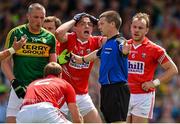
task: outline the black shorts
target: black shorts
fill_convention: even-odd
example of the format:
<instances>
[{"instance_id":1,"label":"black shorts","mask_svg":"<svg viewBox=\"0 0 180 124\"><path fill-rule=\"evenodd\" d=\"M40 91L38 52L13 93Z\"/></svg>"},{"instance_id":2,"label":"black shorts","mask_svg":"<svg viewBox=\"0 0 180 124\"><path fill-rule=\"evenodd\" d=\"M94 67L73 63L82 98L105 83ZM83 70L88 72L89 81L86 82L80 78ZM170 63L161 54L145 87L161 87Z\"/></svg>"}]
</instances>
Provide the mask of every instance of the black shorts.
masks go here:
<instances>
[{"instance_id":1,"label":"black shorts","mask_svg":"<svg viewBox=\"0 0 180 124\"><path fill-rule=\"evenodd\" d=\"M110 84L101 86L101 91L100 89L101 97L101 104L100 108L106 122L109 123L119 121L126 121L128 109L130 96L130 93L128 85L124 83L118 83L116 84Z\"/></svg>"}]
</instances>

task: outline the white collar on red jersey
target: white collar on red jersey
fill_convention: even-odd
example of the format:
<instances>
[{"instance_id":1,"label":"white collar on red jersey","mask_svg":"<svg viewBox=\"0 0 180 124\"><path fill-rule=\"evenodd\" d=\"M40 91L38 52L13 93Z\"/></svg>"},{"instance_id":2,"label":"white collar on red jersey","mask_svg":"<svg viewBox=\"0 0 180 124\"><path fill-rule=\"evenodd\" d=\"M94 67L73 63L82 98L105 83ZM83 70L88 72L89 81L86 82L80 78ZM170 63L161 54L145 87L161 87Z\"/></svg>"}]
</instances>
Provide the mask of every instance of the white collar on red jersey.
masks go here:
<instances>
[{"instance_id":1,"label":"white collar on red jersey","mask_svg":"<svg viewBox=\"0 0 180 124\"><path fill-rule=\"evenodd\" d=\"M81 43L81 44L85 44L88 43L88 39L87 41L83 41L77 38L77 41Z\"/></svg>"},{"instance_id":2,"label":"white collar on red jersey","mask_svg":"<svg viewBox=\"0 0 180 124\"><path fill-rule=\"evenodd\" d=\"M146 44L150 41L149 40L146 36L143 41L140 43L142 44L136 45L133 44L133 39L131 39L127 42L130 44L132 44L133 48L136 49L142 45Z\"/></svg>"},{"instance_id":3,"label":"white collar on red jersey","mask_svg":"<svg viewBox=\"0 0 180 124\"><path fill-rule=\"evenodd\" d=\"M143 44L136 45L132 44L133 48L136 49L142 45Z\"/></svg>"}]
</instances>

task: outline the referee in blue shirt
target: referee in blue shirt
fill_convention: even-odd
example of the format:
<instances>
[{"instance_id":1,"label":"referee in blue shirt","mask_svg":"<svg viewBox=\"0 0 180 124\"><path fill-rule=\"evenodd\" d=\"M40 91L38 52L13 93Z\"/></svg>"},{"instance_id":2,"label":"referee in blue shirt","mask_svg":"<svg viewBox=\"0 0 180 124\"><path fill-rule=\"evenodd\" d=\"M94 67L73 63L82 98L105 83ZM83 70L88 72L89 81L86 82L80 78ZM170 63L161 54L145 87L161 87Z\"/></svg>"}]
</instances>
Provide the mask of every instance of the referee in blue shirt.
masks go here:
<instances>
[{"instance_id":1,"label":"referee in blue shirt","mask_svg":"<svg viewBox=\"0 0 180 124\"><path fill-rule=\"evenodd\" d=\"M100 93L101 95L101 104L100 108L104 116L106 122L110 123L115 122L125 122L126 120L128 109L130 94L129 89L127 84L128 72L128 54L130 49L130 45L127 44L125 38L124 40L120 35L119 30L122 23L122 21L120 15L115 11L106 11L101 14L99 18L98 27L101 32L103 36L107 37L107 41L106 42L102 47L102 48L91 53L83 57L78 56L73 54L73 58L76 63L84 63L95 60L97 58L101 59L100 60L99 83L100 81L101 87Z\"/></svg>"}]
</instances>

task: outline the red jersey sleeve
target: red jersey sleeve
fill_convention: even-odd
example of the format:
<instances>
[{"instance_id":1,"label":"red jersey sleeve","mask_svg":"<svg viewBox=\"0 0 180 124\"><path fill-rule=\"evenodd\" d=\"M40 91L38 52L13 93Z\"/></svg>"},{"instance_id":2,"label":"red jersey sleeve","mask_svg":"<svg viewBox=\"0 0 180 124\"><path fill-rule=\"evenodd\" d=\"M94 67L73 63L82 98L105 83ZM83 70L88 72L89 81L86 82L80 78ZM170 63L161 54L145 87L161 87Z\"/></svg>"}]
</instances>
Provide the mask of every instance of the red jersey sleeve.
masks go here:
<instances>
[{"instance_id":1,"label":"red jersey sleeve","mask_svg":"<svg viewBox=\"0 0 180 124\"><path fill-rule=\"evenodd\" d=\"M66 83L66 88L65 99L66 103L75 103L76 101L76 94L74 88L70 85L72 84L70 84L64 80Z\"/></svg>"},{"instance_id":2,"label":"red jersey sleeve","mask_svg":"<svg viewBox=\"0 0 180 124\"><path fill-rule=\"evenodd\" d=\"M161 64L168 62L169 60L169 58L164 48L163 48L159 46L157 46L156 49L155 54L156 52L155 56L155 60L159 61L157 62Z\"/></svg>"},{"instance_id":3,"label":"red jersey sleeve","mask_svg":"<svg viewBox=\"0 0 180 124\"><path fill-rule=\"evenodd\" d=\"M75 32L71 32L73 33L69 33L67 37L67 43L66 41L67 45L66 46L68 50L68 52L71 52L74 48L76 45L77 37Z\"/></svg>"}]
</instances>

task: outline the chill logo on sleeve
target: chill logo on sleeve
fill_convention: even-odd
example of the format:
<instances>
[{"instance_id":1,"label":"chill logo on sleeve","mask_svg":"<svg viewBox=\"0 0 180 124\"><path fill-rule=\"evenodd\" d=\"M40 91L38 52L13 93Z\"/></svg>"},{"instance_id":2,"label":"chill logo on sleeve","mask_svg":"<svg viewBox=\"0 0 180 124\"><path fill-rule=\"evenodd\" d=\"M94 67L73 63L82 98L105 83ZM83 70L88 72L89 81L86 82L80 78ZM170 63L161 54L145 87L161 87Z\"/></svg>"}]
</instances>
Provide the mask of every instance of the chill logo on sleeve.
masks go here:
<instances>
[{"instance_id":1,"label":"chill logo on sleeve","mask_svg":"<svg viewBox=\"0 0 180 124\"><path fill-rule=\"evenodd\" d=\"M16 52L16 55L28 56L41 57L49 57L49 53L50 47L48 45L40 43L26 43L21 49Z\"/></svg>"},{"instance_id":2,"label":"chill logo on sleeve","mask_svg":"<svg viewBox=\"0 0 180 124\"><path fill-rule=\"evenodd\" d=\"M129 59L128 64L128 73L135 74L144 74L144 71L145 63L141 61L135 61L131 60L131 62Z\"/></svg>"}]
</instances>

